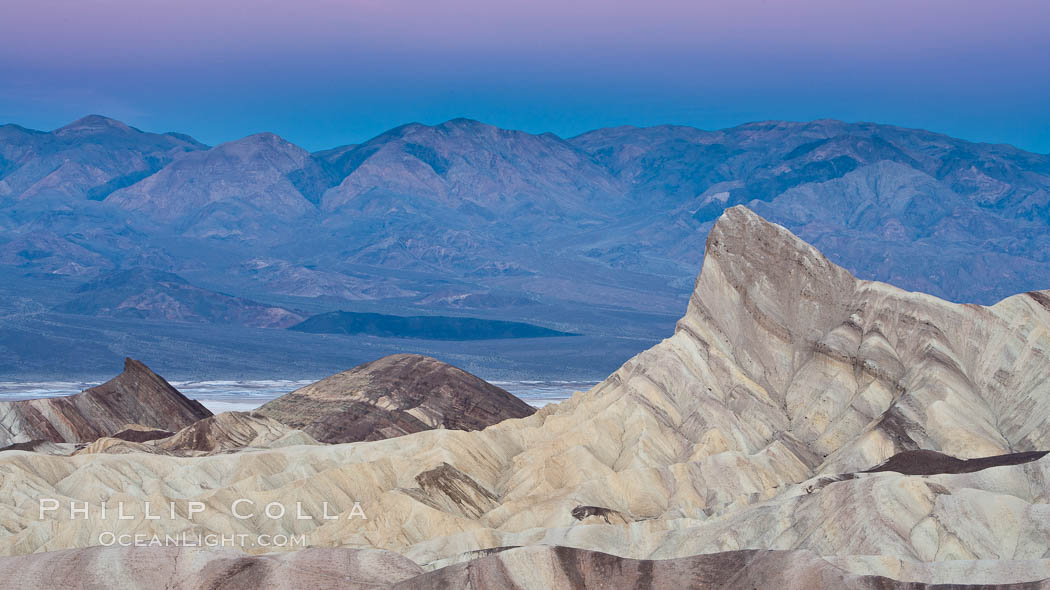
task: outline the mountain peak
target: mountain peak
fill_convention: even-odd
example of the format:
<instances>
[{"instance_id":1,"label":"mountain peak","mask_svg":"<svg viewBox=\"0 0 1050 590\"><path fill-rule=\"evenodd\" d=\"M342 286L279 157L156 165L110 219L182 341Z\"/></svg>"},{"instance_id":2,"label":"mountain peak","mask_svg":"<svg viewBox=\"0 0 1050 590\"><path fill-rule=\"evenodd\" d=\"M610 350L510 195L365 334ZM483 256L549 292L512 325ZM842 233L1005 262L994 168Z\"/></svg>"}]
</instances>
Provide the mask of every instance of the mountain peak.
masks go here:
<instances>
[{"instance_id":1,"label":"mountain peak","mask_svg":"<svg viewBox=\"0 0 1050 590\"><path fill-rule=\"evenodd\" d=\"M220 144L208 152L204 152L203 159L214 156L231 157L244 160L262 159L273 162L277 161L284 162L280 167L284 167L288 165L297 166L310 155L306 150L271 132L260 132Z\"/></svg>"},{"instance_id":2,"label":"mountain peak","mask_svg":"<svg viewBox=\"0 0 1050 590\"><path fill-rule=\"evenodd\" d=\"M788 340L800 338L815 326L823 330L845 315L842 307L856 288L857 280L845 269L833 263L815 248L779 225L768 221L741 204L725 210L708 234L703 265L694 290L686 317L678 324L687 328L708 321L732 334L732 323L742 321L741 310L760 318L778 334Z\"/></svg>"},{"instance_id":3,"label":"mountain peak","mask_svg":"<svg viewBox=\"0 0 1050 590\"><path fill-rule=\"evenodd\" d=\"M816 249L794 235L781 225L768 221L744 205L736 205L725 209L717 219L708 237L705 255L717 254L717 251L731 251L742 254L747 254L749 248L759 242L776 240L797 248L807 249L818 255Z\"/></svg>"},{"instance_id":4,"label":"mountain peak","mask_svg":"<svg viewBox=\"0 0 1050 590\"><path fill-rule=\"evenodd\" d=\"M53 131L54 135L67 136L81 136L92 135L109 132L130 133L142 133L137 129L132 127L120 121L100 115L92 114L81 118L60 128Z\"/></svg>"},{"instance_id":5,"label":"mountain peak","mask_svg":"<svg viewBox=\"0 0 1050 590\"><path fill-rule=\"evenodd\" d=\"M437 126L451 126L463 128L486 127L491 127L491 125L482 122L478 120L464 117L459 117L450 119Z\"/></svg>"},{"instance_id":6,"label":"mountain peak","mask_svg":"<svg viewBox=\"0 0 1050 590\"><path fill-rule=\"evenodd\" d=\"M519 131L499 127L480 121L473 119L460 117L448 120L442 123L430 127L430 129L444 133L463 134L490 135L496 133L520 133Z\"/></svg>"},{"instance_id":7,"label":"mountain peak","mask_svg":"<svg viewBox=\"0 0 1050 590\"><path fill-rule=\"evenodd\" d=\"M718 264L720 273L732 277L736 285L754 293L764 288L794 284L802 280L828 280L836 283L843 279L854 280L848 271L834 264L819 251L781 225L768 221L744 205L738 205L725 209L708 235L705 250L705 261L700 280L704 279L704 273L710 260ZM805 272L799 273L789 262L796 264ZM769 278L769 284L764 286L763 277Z\"/></svg>"},{"instance_id":8,"label":"mountain peak","mask_svg":"<svg viewBox=\"0 0 1050 590\"><path fill-rule=\"evenodd\" d=\"M262 132L251 134L237 141L263 143L289 143L274 132L266 132Z\"/></svg>"},{"instance_id":9,"label":"mountain peak","mask_svg":"<svg viewBox=\"0 0 1050 590\"><path fill-rule=\"evenodd\" d=\"M124 429L126 424L139 424L153 428L176 431L212 415L201 403L189 399L141 362L126 357L123 372L106 382L71 396L7 402L0 402L0 415L4 415L5 429L0 434L0 446L23 440L45 440L58 443L69 442L90 442Z\"/></svg>"},{"instance_id":10,"label":"mountain peak","mask_svg":"<svg viewBox=\"0 0 1050 590\"><path fill-rule=\"evenodd\" d=\"M270 132L260 132L221 144L217 148L227 151L235 151L245 149L269 149L281 151L285 151L289 150L306 153L303 149L274 133Z\"/></svg>"},{"instance_id":11,"label":"mountain peak","mask_svg":"<svg viewBox=\"0 0 1050 590\"><path fill-rule=\"evenodd\" d=\"M258 412L295 428L300 428L318 440L332 443L374 440L436 428L479 430L508 418L524 418L536 410L506 391L458 368L428 356L401 353L387 356L334 375L269 402L260 408Z\"/></svg>"}]
</instances>

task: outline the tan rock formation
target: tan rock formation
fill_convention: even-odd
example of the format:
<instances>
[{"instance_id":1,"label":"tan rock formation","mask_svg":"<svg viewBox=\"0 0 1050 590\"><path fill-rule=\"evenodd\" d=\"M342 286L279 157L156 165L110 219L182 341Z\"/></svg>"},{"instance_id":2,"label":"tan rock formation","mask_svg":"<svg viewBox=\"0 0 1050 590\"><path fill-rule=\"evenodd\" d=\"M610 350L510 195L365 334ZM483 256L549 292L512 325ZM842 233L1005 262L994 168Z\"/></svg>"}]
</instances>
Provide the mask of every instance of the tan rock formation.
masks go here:
<instances>
[{"instance_id":1,"label":"tan rock formation","mask_svg":"<svg viewBox=\"0 0 1050 590\"><path fill-rule=\"evenodd\" d=\"M390 584L419 575L422 570L411 561L388 552L368 550L305 549L294 553L248 557L239 551L172 547L94 547L86 549L52 552L14 558L0 558L0 583L6 588L32 590L61 588L69 590L96 590L102 588L119 588L127 590L193 590L222 588L228 590L289 590L307 588L314 590L340 589L375 590L389 588Z\"/></svg>"},{"instance_id":2,"label":"tan rock formation","mask_svg":"<svg viewBox=\"0 0 1050 590\"><path fill-rule=\"evenodd\" d=\"M286 446L319 444L308 435L255 412L224 412L196 422L174 434L159 430L128 427L112 437L102 437L76 452L80 454L91 454L106 453L112 454L143 453L182 456L194 456L257 449L277 448ZM168 434L154 439L158 434Z\"/></svg>"},{"instance_id":3,"label":"tan rock formation","mask_svg":"<svg viewBox=\"0 0 1050 590\"><path fill-rule=\"evenodd\" d=\"M173 453L184 453L191 452L214 453L225 452L247 448L276 448L282 446L317 444L310 436L256 412L224 412L192 424L170 437L156 441L155 446L159 449Z\"/></svg>"},{"instance_id":4,"label":"tan rock formation","mask_svg":"<svg viewBox=\"0 0 1050 590\"><path fill-rule=\"evenodd\" d=\"M479 552L471 561L427 572L403 557L385 551L345 549L305 549L292 553L248 556L234 550L163 547L93 547L0 559L0 575L5 587L33 590L42 589L92 590L103 588L191 590L218 588L229 590L425 590L575 590L585 588L612 590L661 590L680 587L696 590L752 590L756 588L776 588L782 590L932 590L932 585L922 582L902 582L884 575L854 571L805 551L735 551L668 560L634 560L603 553L563 547L536 546ZM972 584L952 585L956 590L1033 590L1050 588L1050 579L1025 583L998 583L993 580L1047 575L1050 571L1045 563L1022 561L907 564L908 577L945 577L946 569L969 573Z\"/></svg>"}]
</instances>

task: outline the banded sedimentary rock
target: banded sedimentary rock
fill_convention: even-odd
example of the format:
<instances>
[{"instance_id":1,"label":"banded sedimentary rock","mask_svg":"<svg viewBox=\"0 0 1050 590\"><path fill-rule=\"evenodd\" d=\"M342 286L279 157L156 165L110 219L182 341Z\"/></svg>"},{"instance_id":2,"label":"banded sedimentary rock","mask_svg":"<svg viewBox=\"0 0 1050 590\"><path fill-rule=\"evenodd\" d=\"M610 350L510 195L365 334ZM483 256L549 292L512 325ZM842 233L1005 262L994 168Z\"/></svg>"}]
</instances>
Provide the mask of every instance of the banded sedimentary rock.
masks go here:
<instances>
[{"instance_id":1,"label":"banded sedimentary rock","mask_svg":"<svg viewBox=\"0 0 1050 590\"><path fill-rule=\"evenodd\" d=\"M308 435L255 412L223 412L195 422L175 433L157 436L165 431L146 431L127 429L111 437L101 437L77 452L80 454L124 454L133 452L180 456L193 456L297 445L311 445L319 444Z\"/></svg>"},{"instance_id":2,"label":"banded sedimentary rock","mask_svg":"<svg viewBox=\"0 0 1050 590\"><path fill-rule=\"evenodd\" d=\"M290 426L301 429L322 442L335 443L382 439L435 428L478 430L509 418L521 418L532 414L535 409L506 391L460 369L426 356L411 354L394 354L359 366L302 388L263 405L258 411Z\"/></svg>"},{"instance_id":3,"label":"banded sedimentary rock","mask_svg":"<svg viewBox=\"0 0 1050 590\"><path fill-rule=\"evenodd\" d=\"M71 396L34 399L0 403L0 447L13 443L37 440L59 443L85 443L123 430L126 425L134 424L171 431L176 431L213 414L197 401L188 399L162 378L139 361L128 358L121 374L107 382Z\"/></svg>"}]
</instances>

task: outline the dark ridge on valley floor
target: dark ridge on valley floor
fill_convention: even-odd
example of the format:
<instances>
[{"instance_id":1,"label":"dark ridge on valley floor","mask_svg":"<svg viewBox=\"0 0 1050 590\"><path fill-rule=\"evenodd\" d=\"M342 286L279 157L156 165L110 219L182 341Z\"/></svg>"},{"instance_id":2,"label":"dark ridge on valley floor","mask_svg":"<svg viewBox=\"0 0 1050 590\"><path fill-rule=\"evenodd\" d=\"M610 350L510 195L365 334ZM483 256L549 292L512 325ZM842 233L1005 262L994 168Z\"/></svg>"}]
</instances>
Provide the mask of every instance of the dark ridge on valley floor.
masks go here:
<instances>
[{"instance_id":1,"label":"dark ridge on valley floor","mask_svg":"<svg viewBox=\"0 0 1050 590\"><path fill-rule=\"evenodd\" d=\"M313 316L288 329L311 333L344 334L364 334L381 337L441 340L475 340L575 336L579 334L559 331L527 323L466 317L436 316L400 316L372 313L334 311Z\"/></svg>"}]
</instances>

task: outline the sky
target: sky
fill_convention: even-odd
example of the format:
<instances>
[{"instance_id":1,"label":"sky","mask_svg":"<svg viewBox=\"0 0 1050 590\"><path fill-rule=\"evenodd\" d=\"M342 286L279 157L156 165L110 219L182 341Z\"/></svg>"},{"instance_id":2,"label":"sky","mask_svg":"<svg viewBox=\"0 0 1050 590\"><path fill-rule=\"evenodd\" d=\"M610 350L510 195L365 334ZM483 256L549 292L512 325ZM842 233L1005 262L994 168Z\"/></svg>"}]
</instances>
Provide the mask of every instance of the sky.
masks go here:
<instances>
[{"instance_id":1,"label":"sky","mask_svg":"<svg viewBox=\"0 0 1050 590\"><path fill-rule=\"evenodd\" d=\"M646 0L0 0L0 121L48 131L90 113L107 115L149 131L181 131L211 145L270 130L312 151L363 140L407 122L435 123L466 116L509 128L571 136L596 127L674 123L714 130L754 120L835 118L925 128L976 141L1009 143L1040 153L1050 152L1050 6L1046 0Z\"/></svg>"}]
</instances>

